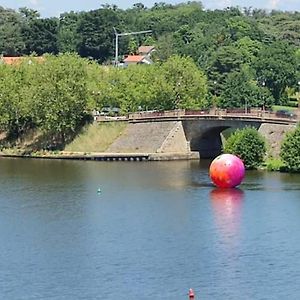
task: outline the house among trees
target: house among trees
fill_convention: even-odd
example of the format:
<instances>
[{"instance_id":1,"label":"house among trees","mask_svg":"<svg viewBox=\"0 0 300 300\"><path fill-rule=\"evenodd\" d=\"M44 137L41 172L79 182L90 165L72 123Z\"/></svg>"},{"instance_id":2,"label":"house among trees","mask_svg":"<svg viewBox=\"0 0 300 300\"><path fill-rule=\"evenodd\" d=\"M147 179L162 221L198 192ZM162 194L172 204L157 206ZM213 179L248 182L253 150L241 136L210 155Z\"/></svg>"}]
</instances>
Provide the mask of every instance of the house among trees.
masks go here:
<instances>
[{"instance_id":1,"label":"house among trees","mask_svg":"<svg viewBox=\"0 0 300 300\"><path fill-rule=\"evenodd\" d=\"M152 64L153 62L151 58L151 54L155 51L155 47L153 46L140 46L138 49L138 54L134 55L127 55L124 60L124 64L126 65L141 64Z\"/></svg>"},{"instance_id":2,"label":"house among trees","mask_svg":"<svg viewBox=\"0 0 300 300\"><path fill-rule=\"evenodd\" d=\"M15 65L21 64L22 62L23 61L27 59L28 60L28 64L30 64L34 61L36 61L40 62L44 60L44 57L32 57L20 56L16 57L10 56L0 56L0 64Z\"/></svg>"},{"instance_id":3,"label":"house among trees","mask_svg":"<svg viewBox=\"0 0 300 300\"><path fill-rule=\"evenodd\" d=\"M138 49L139 56L140 55L151 57L151 54L155 51L155 47L153 46L140 46Z\"/></svg>"},{"instance_id":4,"label":"house among trees","mask_svg":"<svg viewBox=\"0 0 300 300\"><path fill-rule=\"evenodd\" d=\"M124 64L126 65L143 64L152 64L153 62L150 57L142 55L128 55L124 60Z\"/></svg>"}]
</instances>

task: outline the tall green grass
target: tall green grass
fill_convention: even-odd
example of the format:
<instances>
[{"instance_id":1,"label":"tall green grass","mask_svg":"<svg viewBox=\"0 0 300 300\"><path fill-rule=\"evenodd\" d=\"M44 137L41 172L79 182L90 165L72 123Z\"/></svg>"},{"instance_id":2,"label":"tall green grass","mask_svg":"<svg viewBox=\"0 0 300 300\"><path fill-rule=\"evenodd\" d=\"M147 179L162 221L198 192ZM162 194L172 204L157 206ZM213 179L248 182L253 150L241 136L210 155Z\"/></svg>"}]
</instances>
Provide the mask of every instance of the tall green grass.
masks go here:
<instances>
[{"instance_id":1,"label":"tall green grass","mask_svg":"<svg viewBox=\"0 0 300 300\"><path fill-rule=\"evenodd\" d=\"M85 126L82 131L70 144L66 146L64 150L70 152L104 152L124 131L127 125L127 122L109 122L105 123L95 123Z\"/></svg>"},{"instance_id":2,"label":"tall green grass","mask_svg":"<svg viewBox=\"0 0 300 300\"><path fill-rule=\"evenodd\" d=\"M269 157L265 162L265 168L269 171L279 171L283 169L285 167L283 161L279 158L275 158Z\"/></svg>"},{"instance_id":3,"label":"tall green grass","mask_svg":"<svg viewBox=\"0 0 300 300\"><path fill-rule=\"evenodd\" d=\"M273 107L272 105L272 110L276 112L276 111L281 110L287 110L292 112L296 109L298 108L294 107L288 106L275 105Z\"/></svg>"}]
</instances>

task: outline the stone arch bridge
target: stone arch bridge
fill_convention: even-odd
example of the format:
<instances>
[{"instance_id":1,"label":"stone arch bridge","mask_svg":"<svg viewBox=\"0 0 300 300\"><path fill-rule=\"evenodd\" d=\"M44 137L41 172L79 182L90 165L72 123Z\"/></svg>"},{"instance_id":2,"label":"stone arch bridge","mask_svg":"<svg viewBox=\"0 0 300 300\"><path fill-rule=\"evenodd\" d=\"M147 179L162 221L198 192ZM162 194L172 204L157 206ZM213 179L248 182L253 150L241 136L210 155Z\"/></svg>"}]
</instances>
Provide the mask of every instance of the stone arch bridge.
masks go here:
<instances>
[{"instance_id":1,"label":"stone arch bridge","mask_svg":"<svg viewBox=\"0 0 300 300\"><path fill-rule=\"evenodd\" d=\"M298 120L294 118L278 117L275 114L264 112L260 110L245 113L225 111L181 111L157 112L149 112L130 114L128 120L129 124L125 132L120 138L115 141L107 151L116 153L121 152L136 152L166 154L195 154L203 158L212 158L221 153L222 147L223 137L222 133L227 129L232 129L243 128L247 126L255 127L266 139L268 143L269 153L275 156L279 154L281 140L286 132L292 130L297 124Z\"/></svg>"}]
</instances>

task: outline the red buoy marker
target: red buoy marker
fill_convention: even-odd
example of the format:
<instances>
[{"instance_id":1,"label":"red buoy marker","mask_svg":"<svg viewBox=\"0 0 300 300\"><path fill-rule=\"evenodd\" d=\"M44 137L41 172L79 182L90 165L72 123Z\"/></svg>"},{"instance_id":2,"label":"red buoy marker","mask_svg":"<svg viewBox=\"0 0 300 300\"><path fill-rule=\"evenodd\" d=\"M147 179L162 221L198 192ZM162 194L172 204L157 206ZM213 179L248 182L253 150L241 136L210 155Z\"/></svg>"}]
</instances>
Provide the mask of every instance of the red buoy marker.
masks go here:
<instances>
[{"instance_id":1,"label":"red buoy marker","mask_svg":"<svg viewBox=\"0 0 300 300\"><path fill-rule=\"evenodd\" d=\"M189 291L188 296L189 294L189 299L195 299L195 294L192 288L190 288Z\"/></svg>"}]
</instances>

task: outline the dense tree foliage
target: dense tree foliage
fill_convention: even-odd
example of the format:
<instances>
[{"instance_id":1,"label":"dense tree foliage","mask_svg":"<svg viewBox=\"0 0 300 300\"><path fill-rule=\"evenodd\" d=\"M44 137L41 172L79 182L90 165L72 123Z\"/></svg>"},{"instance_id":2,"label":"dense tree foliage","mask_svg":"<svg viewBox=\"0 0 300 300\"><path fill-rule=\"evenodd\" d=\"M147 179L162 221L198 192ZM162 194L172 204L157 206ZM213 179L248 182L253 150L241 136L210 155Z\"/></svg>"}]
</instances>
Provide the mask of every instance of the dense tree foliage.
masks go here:
<instances>
[{"instance_id":1,"label":"dense tree foliage","mask_svg":"<svg viewBox=\"0 0 300 300\"><path fill-rule=\"evenodd\" d=\"M61 14L59 20L58 35L57 39L58 47L59 52L63 53L70 52L76 52L77 50L78 45L79 41L79 35L77 31L78 23L82 14L78 13L70 12L71 13L67 13Z\"/></svg>"},{"instance_id":2,"label":"dense tree foliage","mask_svg":"<svg viewBox=\"0 0 300 300\"><path fill-rule=\"evenodd\" d=\"M298 127L293 131L287 134L283 142L281 147L280 156L288 170L294 172L300 172L300 127L298 124Z\"/></svg>"},{"instance_id":3,"label":"dense tree foliage","mask_svg":"<svg viewBox=\"0 0 300 300\"><path fill-rule=\"evenodd\" d=\"M38 128L48 136L48 144L52 146L63 145L72 134L74 134L86 118L91 115L93 109L100 110L106 107L117 108L124 114L141 110L154 109L161 110L182 108L193 109L204 108L208 106L208 101L206 76L197 67L192 59L173 56L164 63L150 66L137 65L126 68L117 68L110 66L103 66L73 54L66 53L58 55L45 55L42 60L32 56L12 65L0 64L0 130L8 133L10 137L17 138L30 128Z\"/></svg>"},{"instance_id":4,"label":"dense tree foliage","mask_svg":"<svg viewBox=\"0 0 300 300\"><path fill-rule=\"evenodd\" d=\"M243 106L246 96L249 106L277 104L286 104L292 90L295 94L300 77L300 59L298 48L300 44L300 14L296 12L265 11L260 9L230 7L222 10L205 10L201 2L197 1L190 1L174 5L158 2L149 8L142 3L135 3L132 8L123 10L114 5L105 4L94 10L86 12L68 12L61 14L59 18L42 19L38 12L24 7L16 11L9 9L0 8L0 51L3 55L10 56L51 53L53 54L71 52L77 52L80 56L90 58L102 63L111 63L114 57L115 43L114 26L118 32L127 32L145 30L152 30L152 34L119 37L119 60L126 54L133 53L140 44L155 44L157 51L153 59L160 62L174 55L191 57L207 77L209 92L219 98L219 102L224 106L239 107ZM246 93L242 88L236 89L234 101L229 101L228 90L239 72L243 76L245 68L249 70L245 84ZM242 100L236 101L239 96Z\"/></svg>"},{"instance_id":5,"label":"dense tree foliage","mask_svg":"<svg viewBox=\"0 0 300 300\"><path fill-rule=\"evenodd\" d=\"M247 169L251 169L256 168L263 162L266 152L266 146L264 138L260 134L255 128L247 127L245 128L236 130L228 139L225 144L224 148L224 152L234 154L242 159Z\"/></svg>"},{"instance_id":6,"label":"dense tree foliage","mask_svg":"<svg viewBox=\"0 0 300 300\"><path fill-rule=\"evenodd\" d=\"M232 107L243 107L247 111L251 107L259 107L270 108L275 102L275 101L269 90L265 87L260 86L258 82L254 79L253 75L247 66L238 71L230 72L225 81L224 88L221 94L219 106L223 108Z\"/></svg>"},{"instance_id":7,"label":"dense tree foliage","mask_svg":"<svg viewBox=\"0 0 300 300\"><path fill-rule=\"evenodd\" d=\"M7 131L10 136L17 136L27 129L31 127L32 123L32 110L33 106L31 100L33 94L30 88L31 82L31 66L25 70L23 64L12 69L10 66L2 65L0 68L1 79L0 80L0 88L1 92L0 97L0 125L2 130Z\"/></svg>"},{"instance_id":8,"label":"dense tree foliage","mask_svg":"<svg viewBox=\"0 0 300 300\"><path fill-rule=\"evenodd\" d=\"M113 43L114 35L113 26L120 28L121 23L121 19L117 10L109 8L95 10L84 14L83 14L79 21L78 27L79 37L79 41L78 48L79 54L85 57L90 57L102 61L102 62L109 58L113 56L114 48Z\"/></svg>"},{"instance_id":9,"label":"dense tree foliage","mask_svg":"<svg viewBox=\"0 0 300 300\"><path fill-rule=\"evenodd\" d=\"M105 4L94 10L86 12L65 12L57 18L41 18L39 12L25 7L21 8L17 11L0 7L0 55L12 56L55 54L59 57L45 56L45 63L28 63L31 58L16 66L0 65L1 78L0 111L0 127L13 135L19 136L26 128L37 127L50 134L57 133L63 140L67 133L75 130L87 113L94 109L99 110L107 106L119 108L124 113L140 110L156 110L185 108L192 109L205 108L214 105L224 108L239 108L246 109L252 107L268 108L275 104L288 103L288 98L299 98L300 64L300 14L296 12L265 11L258 9L233 7L220 10L205 10L200 1L190 1L174 5L159 2L148 8L142 3L135 3L132 8L123 10L114 5ZM132 35L119 37L119 61L127 54L135 52L139 45L155 45L156 51L152 57L155 63L149 66L134 66L122 69L110 67L115 54L115 37L114 28L120 33L144 30L152 30L151 34ZM70 51L77 55L69 55Z\"/></svg>"},{"instance_id":10,"label":"dense tree foliage","mask_svg":"<svg viewBox=\"0 0 300 300\"><path fill-rule=\"evenodd\" d=\"M21 15L17 13L13 10L7 9L7 10L0 7L0 54L7 55L11 55L15 56L24 53L25 46L24 39L22 35L22 20Z\"/></svg>"},{"instance_id":11,"label":"dense tree foliage","mask_svg":"<svg viewBox=\"0 0 300 300\"><path fill-rule=\"evenodd\" d=\"M58 44L57 40L58 32L58 20L55 18L49 18L47 19L33 19L28 22L26 30L24 30L24 36L26 52L24 53L29 54L35 53L41 55L45 53L49 53L56 54L58 53Z\"/></svg>"},{"instance_id":12,"label":"dense tree foliage","mask_svg":"<svg viewBox=\"0 0 300 300\"><path fill-rule=\"evenodd\" d=\"M36 89L34 95L34 107L36 124L52 136L57 137L63 142L68 134L76 131L81 121L85 118L87 103L87 83L86 62L73 55L66 54L57 56L59 57L46 56L45 61L38 66L35 71L35 79Z\"/></svg>"},{"instance_id":13,"label":"dense tree foliage","mask_svg":"<svg viewBox=\"0 0 300 300\"><path fill-rule=\"evenodd\" d=\"M255 65L256 71L258 78L263 79L266 85L270 90L273 96L277 101L277 103L284 102L284 93L287 86L292 86L295 84L297 67L296 60L295 49L291 48L288 43L281 42L277 42L265 47L259 52Z\"/></svg>"},{"instance_id":14,"label":"dense tree foliage","mask_svg":"<svg viewBox=\"0 0 300 300\"><path fill-rule=\"evenodd\" d=\"M0 130L7 132L10 137L17 137L30 128L39 128L50 137L49 142L53 145L56 143L64 143L66 137L75 132L85 117L87 113L88 90L87 89L87 62L75 55L65 54L57 57L51 56L45 56L43 61L38 61L33 57L29 57L20 63L11 66L3 64L0 65L0 87L1 91L0 98Z\"/></svg>"},{"instance_id":15,"label":"dense tree foliage","mask_svg":"<svg viewBox=\"0 0 300 300\"><path fill-rule=\"evenodd\" d=\"M181 58L177 56L173 56L164 63L148 66L139 65L130 67L123 69L103 67L101 71L96 67L93 77L94 86L92 87L95 106L98 110L106 106L115 107L119 107L123 113L133 112L139 110L167 110L183 108L196 109L204 108L208 107L207 84L205 75L198 69L193 61L189 58Z\"/></svg>"}]
</instances>

